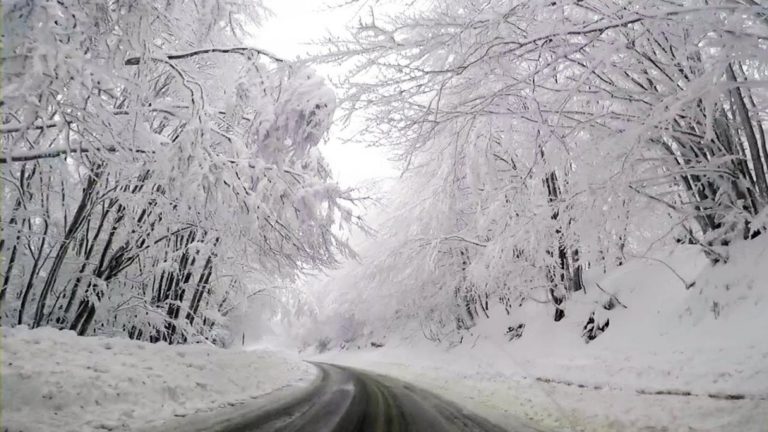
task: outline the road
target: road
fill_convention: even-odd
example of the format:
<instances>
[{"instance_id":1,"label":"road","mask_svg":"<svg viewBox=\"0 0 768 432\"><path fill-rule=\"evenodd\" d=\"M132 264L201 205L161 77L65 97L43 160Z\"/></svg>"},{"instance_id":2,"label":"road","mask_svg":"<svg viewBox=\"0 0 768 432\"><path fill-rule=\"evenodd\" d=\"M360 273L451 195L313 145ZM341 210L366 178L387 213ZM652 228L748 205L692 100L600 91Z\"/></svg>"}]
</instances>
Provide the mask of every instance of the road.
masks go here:
<instances>
[{"instance_id":1,"label":"road","mask_svg":"<svg viewBox=\"0 0 768 432\"><path fill-rule=\"evenodd\" d=\"M411 431L426 432L459 431L496 432L505 430L478 416L429 392L393 378L340 366L316 363L323 375L315 388L298 398L241 418L237 423L220 430L228 432L351 432L355 431L376 432L402 432Z\"/></svg>"}]
</instances>

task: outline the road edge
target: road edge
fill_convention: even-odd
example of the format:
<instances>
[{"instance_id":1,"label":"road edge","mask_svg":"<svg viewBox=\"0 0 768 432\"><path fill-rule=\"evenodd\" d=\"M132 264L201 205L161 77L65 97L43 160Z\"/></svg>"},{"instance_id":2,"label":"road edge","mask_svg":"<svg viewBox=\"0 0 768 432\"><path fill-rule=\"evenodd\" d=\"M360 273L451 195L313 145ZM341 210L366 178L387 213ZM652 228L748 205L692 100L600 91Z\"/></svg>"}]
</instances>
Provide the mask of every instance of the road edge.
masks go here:
<instances>
[{"instance_id":1,"label":"road edge","mask_svg":"<svg viewBox=\"0 0 768 432\"><path fill-rule=\"evenodd\" d=\"M314 366L315 375L308 384L297 384L287 385L247 401L242 401L223 407L219 406L180 417L176 417L156 420L134 428L120 430L134 430L138 432L219 432L230 430L252 424L267 423L279 417L281 413L293 406L302 404L311 398L320 388L327 374L320 368L309 361L303 361Z\"/></svg>"}]
</instances>

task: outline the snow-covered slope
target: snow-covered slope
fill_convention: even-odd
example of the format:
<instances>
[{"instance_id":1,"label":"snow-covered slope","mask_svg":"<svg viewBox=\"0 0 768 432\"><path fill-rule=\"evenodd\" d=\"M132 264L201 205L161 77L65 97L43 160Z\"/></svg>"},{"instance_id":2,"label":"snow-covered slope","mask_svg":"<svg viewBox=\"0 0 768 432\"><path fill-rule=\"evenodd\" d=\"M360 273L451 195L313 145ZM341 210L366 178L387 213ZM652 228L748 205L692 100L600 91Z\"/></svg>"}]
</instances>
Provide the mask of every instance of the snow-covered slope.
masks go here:
<instances>
[{"instance_id":1,"label":"snow-covered slope","mask_svg":"<svg viewBox=\"0 0 768 432\"><path fill-rule=\"evenodd\" d=\"M490 319L479 320L476 326L464 335L462 343L452 347L439 346L411 334L387 338L385 348L325 353L323 359L392 373L422 384L468 405L503 424L506 416L521 416L544 426L565 430L606 430L745 431L768 432L768 267L768 239L761 238L731 246L728 264L711 265L697 248L683 245L670 252L633 260L606 274L592 272L587 275L587 293L576 293L566 303L566 318L555 323L545 309L552 306L529 301L507 315L502 307L490 310ZM610 319L608 329L588 344L580 336L586 318L593 310L598 322ZM504 334L507 327L526 324L521 338L512 341ZM602 307L612 293L620 302L609 311Z\"/></svg>"},{"instance_id":2,"label":"snow-covered slope","mask_svg":"<svg viewBox=\"0 0 768 432\"><path fill-rule=\"evenodd\" d=\"M438 347L386 347L381 349L326 353L318 357L324 361L348 365L394 376L427 389L470 409L502 426L512 427L524 420L543 431L558 432L766 432L768 423L768 401L761 399L728 400L696 395L691 396L642 394L631 388L612 387L594 388L575 383L570 385L547 381L544 377L525 376L513 358L492 358L490 352L481 348L473 355L458 354ZM576 364L590 361L584 358L574 358ZM645 367L638 363L630 363L639 371ZM597 370L603 365L594 361L593 368ZM615 376L615 382L619 382L622 376Z\"/></svg>"},{"instance_id":3,"label":"snow-covered slope","mask_svg":"<svg viewBox=\"0 0 768 432\"><path fill-rule=\"evenodd\" d=\"M226 350L202 346L171 346L100 337L79 337L73 332L44 328L33 330L18 328L2 328L2 418L4 430L10 432L111 430L138 427L146 424L239 404L289 386L307 385L315 375L313 367L283 352Z\"/></svg>"}]
</instances>

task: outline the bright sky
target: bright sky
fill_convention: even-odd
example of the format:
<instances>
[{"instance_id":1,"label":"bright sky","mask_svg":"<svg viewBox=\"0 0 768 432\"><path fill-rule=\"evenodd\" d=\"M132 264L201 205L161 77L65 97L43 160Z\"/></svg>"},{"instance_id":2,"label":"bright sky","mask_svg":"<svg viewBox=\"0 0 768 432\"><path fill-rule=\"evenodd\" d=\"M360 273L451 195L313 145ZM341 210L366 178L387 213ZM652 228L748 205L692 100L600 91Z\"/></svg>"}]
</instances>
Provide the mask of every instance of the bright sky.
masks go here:
<instances>
[{"instance_id":1,"label":"bright sky","mask_svg":"<svg viewBox=\"0 0 768 432\"><path fill-rule=\"evenodd\" d=\"M321 0L263 0L263 4L273 12L274 17L268 20L257 32L257 43L263 48L284 58L293 59L302 56L315 49L310 43L326 36L330 32L342 32L348 23L354 23L363 2L349 2L345 7L331 7ZM393 164L387 160L387 154L383 150L365 147L354 143L342 143L334 137L340 136L339 129L331 129L329 143L322 145L321 150L328 161L336 178L342 186L356 186L374 179L396 176L398 173ZM324 68L321 72L328 76L334 72ZM337 5L345 2L336 0Z\"/></svg>"}]
</instances>

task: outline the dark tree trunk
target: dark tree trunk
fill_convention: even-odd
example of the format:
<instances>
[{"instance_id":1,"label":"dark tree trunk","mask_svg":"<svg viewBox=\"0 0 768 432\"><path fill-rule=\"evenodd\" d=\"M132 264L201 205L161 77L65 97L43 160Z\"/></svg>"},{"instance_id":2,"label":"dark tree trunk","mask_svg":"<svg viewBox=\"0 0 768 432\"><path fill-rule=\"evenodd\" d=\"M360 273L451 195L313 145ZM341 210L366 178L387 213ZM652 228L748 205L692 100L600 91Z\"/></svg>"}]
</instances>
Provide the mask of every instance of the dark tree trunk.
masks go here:
<instances>
[{"instance_id":1,"label":"dark tree trunk","mask_svg":"<svg viewBox=\"0 0 768 432\"><path fill-rule=\"evenodd\" d=\"M198 279L197 285L192 297L190 303L186 318L190 325L194 324L195 319L198 313L203 297L209 290L209 285L213 270L213 259L215 255L213 251L207 258L204 264L203 269ZM219 242L219 238L215 239L213 249L215 250Z\"/></svg>"},{"instance_id":2,"label":"dark tree trunk","mask_svg":"<svg viewBox=\"0 0 768 432\"><path fill-rule=\"evenodd\" d=\"M551 219L556 223L555 233L557 254L556 264L547 269L547 278L550 285L550 296L555 308L554 321L560 321L565 315L564 303L568 292L584 289L580 279L581 267L578 263L578 249L569 251L565 241L558 203L561 198L561 189L556 171L551 171L545 179L545 183L549 202L552 207ZM546 253L554 259L555 255L551 247Z\"/></svg>"},{"instance_id":3,"label":"dark tree trunk","mask_svg":"<svg viewBox=\"0 0 768 432\"><path fill-rule=\"evenodd\" d=\"M102 167L97 167L87 181L79 204L66 231L47 276L39 297L35 313L33 327L39 326L43 319L46 302L48 295L55 284L64 261L73 240L88 217L94 194L102 172Z\"/></svg>"}]
</instances>

